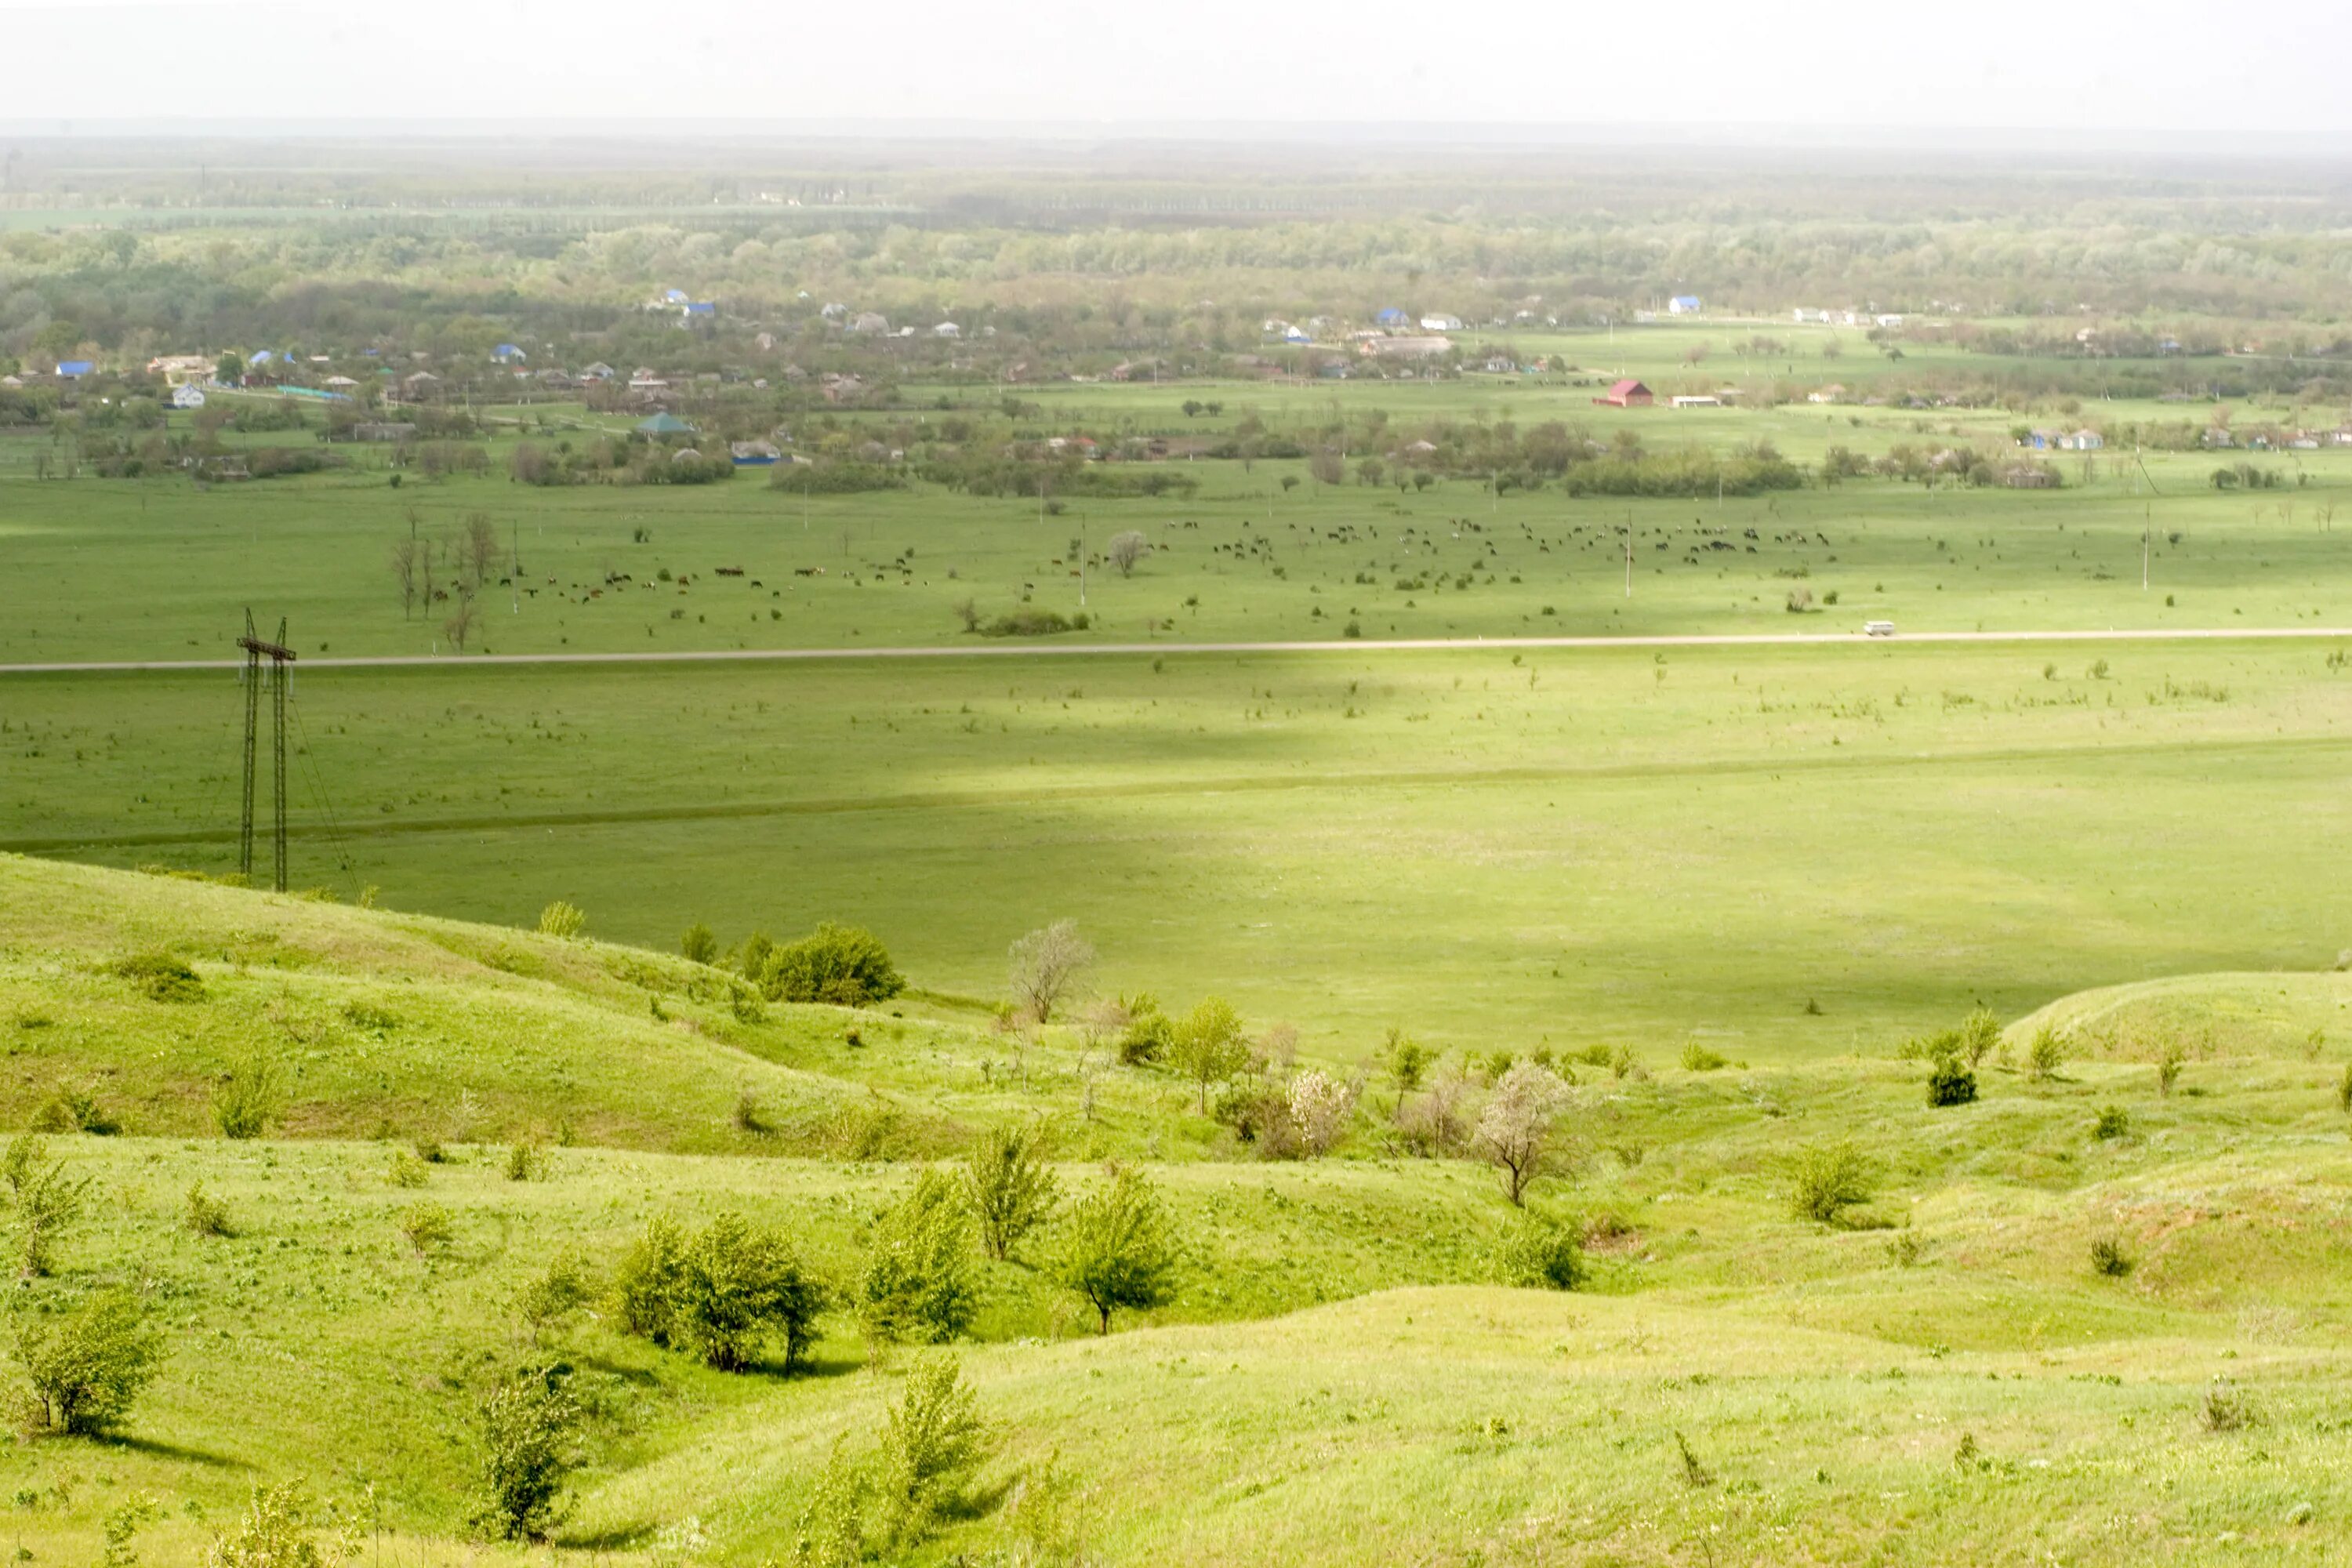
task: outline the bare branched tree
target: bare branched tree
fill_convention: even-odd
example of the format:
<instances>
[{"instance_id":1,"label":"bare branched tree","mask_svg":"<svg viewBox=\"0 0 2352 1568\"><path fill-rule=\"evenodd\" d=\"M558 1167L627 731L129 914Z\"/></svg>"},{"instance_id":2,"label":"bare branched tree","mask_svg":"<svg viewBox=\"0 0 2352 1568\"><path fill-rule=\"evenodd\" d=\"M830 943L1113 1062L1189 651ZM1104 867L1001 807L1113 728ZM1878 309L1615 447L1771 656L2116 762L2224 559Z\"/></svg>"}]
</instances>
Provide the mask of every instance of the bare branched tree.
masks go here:
<instances>
[{"instance_id":1,"label":"bare branched tree","mask_svg":"<svg viewBox=\"0 0 2352 1568\"><path fill-rule=\"evenodd\" d=\"M1009 984L1013 998L1023 1013L1041 1025L1050 1020L1055 1009L1079 991L1085 973L1097 958L1094 948L1078 932L1073 921L1065 919L1019 938L1011 947Z\"/></svg>"},{"instance_id":2,"label":"bare branched tree","mask_svg":"<svg viewBox=\"0 0 2352 1568\"><path fill-rule=\"evenodd\" d=\"M475 628L477 615L476 600L469 595L461 595L456 608L444 623L443 629L456 653L462 655Z\"/></svg>"},{"instance_id":3,"label":"bare branched tree","mask_svg":"<svg viewBox=\"0 0 2352 1568\"><path fill-rule=\"evenodd\" d=\"M1150 543L1140 531L1130 530L1114 535L1106 545L1106 557L1123 577L1129 576L1137 564L1150 552Z\"/></svg>"},{"instance_id":4,"label":"bare branched tree","mask_svg":"<svg viewBox=\"0 0 2352 1568\"><path fill-rule=\"evenodd\" d=\"M391 551L389 565L401 595L404 621L412 615L418 589L418 546L415 540L404 539L395 542Z\"/></svg>"},{"instance_id":5,"label":"bare branched tree","mask_svg":"<svg viewBox=\"0 0 2352 1568\"><path fill-rule=\"evenodd\" d=\"M458 546L458 555L462 567L470 576L475 585L478 587L495 567L499 548L494 523L488 513L477 511L468 514L465 521L465 533Z\"/></svg>"}]
</instances>

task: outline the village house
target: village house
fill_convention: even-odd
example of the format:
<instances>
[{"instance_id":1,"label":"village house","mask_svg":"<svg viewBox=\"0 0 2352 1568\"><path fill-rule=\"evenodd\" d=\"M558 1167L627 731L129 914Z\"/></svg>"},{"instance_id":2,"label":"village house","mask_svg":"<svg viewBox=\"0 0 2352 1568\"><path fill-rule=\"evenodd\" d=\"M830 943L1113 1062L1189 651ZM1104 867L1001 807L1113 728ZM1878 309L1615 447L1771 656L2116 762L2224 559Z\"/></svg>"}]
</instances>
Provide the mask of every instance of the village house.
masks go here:
<instances>
[{"instance_id":1,"label":"village house","mask_svg":"<svg viewBox=\"0 0 2352 1568\"><path fill-rule=\"evenodd\" d=\"M1595 405L1622 407L1651 406L1654 401L1654 394L1639 380L1624 379L1614 383L1604 395L1591 399Z\"/></svg>"}]
</instances>

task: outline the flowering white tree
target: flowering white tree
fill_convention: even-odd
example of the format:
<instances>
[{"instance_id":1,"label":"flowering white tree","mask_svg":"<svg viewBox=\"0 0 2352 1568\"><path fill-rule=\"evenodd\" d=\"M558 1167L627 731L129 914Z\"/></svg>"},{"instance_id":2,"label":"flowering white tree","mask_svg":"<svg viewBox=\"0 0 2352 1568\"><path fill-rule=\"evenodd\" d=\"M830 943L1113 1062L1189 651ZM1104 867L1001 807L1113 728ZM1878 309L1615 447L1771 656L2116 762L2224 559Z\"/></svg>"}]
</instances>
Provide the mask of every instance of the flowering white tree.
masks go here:
<instances>
[{"instance_id":1,"label":"flowering white tree","mask_svg":"<svg viewBox=\"0 0 2352 1568\"><path fill-rule=\"evenodd\" d=\"M1473 1139L1478 1151L1501 1172L1507 1194L1515 1206L1522 1204L1526 1189L1544 1169L1559 1118L1570 1100L1567 1085L1550 1069L1531 1062L1520 1062L1508 1068L1481 1113Z\"/></svg>"},{"instance_id":2,"label":"flowering white tree","mask_svg":"<svg viewBox=\"0 0 2352 1568\"><path fill-rule=\"evenodd\" d=\"M1327 1153L1345 1135L1357 1105L1359 1086L1336 1080L1321 1071L1310 1068L1298 1074L1291 1082L1288 1101L1289 1114L1306 1152L1311 1157Z\"/></svg>"}]
</instances>

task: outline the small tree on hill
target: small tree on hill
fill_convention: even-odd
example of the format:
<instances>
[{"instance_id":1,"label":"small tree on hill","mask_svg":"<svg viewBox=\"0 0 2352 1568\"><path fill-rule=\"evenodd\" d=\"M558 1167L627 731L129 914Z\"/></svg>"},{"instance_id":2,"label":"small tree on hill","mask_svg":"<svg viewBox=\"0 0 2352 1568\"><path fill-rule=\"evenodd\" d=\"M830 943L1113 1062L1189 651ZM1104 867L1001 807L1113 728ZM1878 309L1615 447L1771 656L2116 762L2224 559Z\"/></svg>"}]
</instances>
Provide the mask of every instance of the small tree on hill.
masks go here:
<instances>
[{"instance_id":1,"label":"small tree on hill","mask_svg":"<svg viewBox=\"0 0 2352 1568\"><path fill-rule=\"evenodd\" d=\"M683 1249L668 1295L667 1328L672 1340L693 1347L709 1366L725 1372L742 1369L772 1336L783 1339L785 1373L797 1369L815 1338L815 1323L825 1304L824 1288L803 1267L782 1235L728 1210L719 1215Z\"/></svg>"},{"instance_id":2,"label":"small tree on hill","mask_svg":"<svg viewBox=\"0 0 2352 1568\"><path fill-rule=\"evenodd\" d=\"M1117 1168L1108 1185L1083 1196L1075 1203L1051 1270L1055 1280L1085 1298L1097 1311L1100 1332L1108 1334L1114 1310L1143 1310L1164 1303L1172 1294L1178 1258L1172 1226L1152 1184L1137 1171Z\"/></svg>"},{"instance_id":3,"label":"small tree on hill","mask_svg":"<svg viewBox=\"0 0 2352 1568\"><path fill-rule=\"evenodd\" d=\"M718 941L708 924L698 921L688 926L681 938L681 954L689 962L705 965L715 963L719 955Z\"/></svg>"},{"instance_id":4,"label":"small tree on hill","mask_svg":"<svg viewBox=\"0 0 2352 1568\"><path fill-rule=\"evenodd\" d=\"M1506 1072L1481 1114L1473 1136L1475 1147L1501 1173L1506 1193L1514 1206L1523 1204L1526 1188L1540 1174L1550 1153L1556 1123L1569 1099L1566 1084L1550 1069L1531 1061L1516 1063Z\"/></svg>"},{"instance_id":5,"label":"small tree on hill","mask_svg":"<svg viewBox=\"0 0 2352 1568\"><path fill-rule=\"evenodd\" d=\"M1794 1216L1826 1225L1840 1224L1847 1209L1867 1204L1874 1194L1874 1173L1867 1158L1850 1142L1813 1146L1799 1151L1792 1161L1790 1205Z\"/></svg>"},{"instance_id":6,"label":"small tree on hill","mask_svg":"<svg viewBox=\"0 0 2352 1568\"><path fill-rule=\"evenodd\" d=\"M884 1529L893 1543L911 1545L929 1536L935 1520L986 1458L993 1437L954 1359L943 1355L923 1361L909 1375L901 1400L887 1411L881 1446L880 1497Z\"/></svg>"},{"instance_id":7,"label":"small tree on hill","mask_svg":"<svg viewBox=\"0 0 2352 1568\"><path fill-rule=\"evenodd\" d=\"M477 1527L498 1539L540 1542L566 1516L563 1483L575 1464L574 1446L582 1411L568 1386L568 1373L552 1367L527 1369L512 1382L495 1389L480 1405L482 1499L473 1519Z\"/></svg>"},{"instance_id":8,"label":"small tree on hill","mask_svg":"<svg viewBox=\"0 0 2352 1568\"><path fill-rule=\"evenodd\" d=\"M1052 1169L1042 1161L1041 1140L1036 1131L1008 1124L983 1130L967 1153L964 1175L965 1198L977 1222L982 1241L992 1257L1004 1261L1025 1236L1054 1209L1059 1198L1059 1184Z\"/></svg>"},{"instance_id":9,"label":"small tree on hill","mask_svg":"<svg viewBox=\"0 0 2352 1568\"><path fill-rule=\"evenodd\" d=\"M1095 963L1095 949L1078 932L1074 922L1065 918L1019 938L1011 945L1009 984L1014 1001L1029 1017L1041 1024L1050 1022L1054 1010L1079 990L1085 972Z\"/></svg>"},{"instance_id":10,"label":"small tree on hill","mask_svg":"<svg viewBox=\"0 0 2352 1568\"><path fill-rule=\"evenodd\" d=\"M22 1306L16 1308L14 1332L16 1356L31 1388L30 1408L37 1426L68 1434L100 1432L118 1424L159 1370L164 1352L163 1334L151 1321L145 1302L131 1291L116 1289L95 1292L72 1308L56 1313Z\"/></svg>"},{"instance_id":11,"label":"small tree on hill","mask_svg":"<svg viewBox=\"0 0 2352 1568\"><path fill-rule=\"evenodd\" d=\"M971 1217L952 1180L940 1172L926 1171L912 1192L877 1222L857 1289L856 1305L865 1332L876 1342L945 1343L967 1332L978 1312L980 1290L971 1262Z\"/></svg>"},{"instance_id":12,"label":"small tree on hill","mask_svg":"<svg viewBox=\"0 0 2352 1568\"><path fill-rule=\"evenodd\" d=\"M1248 1066L1248 1052L1241 1020L1233 1007L1220 997L1204 999L1173 1029L1169 1056L1175 1066L1196 1082L1200 1112L1207 1114L1207 1089L1212 1084L1230 1079Z\"/></svg>"}]
</instances>

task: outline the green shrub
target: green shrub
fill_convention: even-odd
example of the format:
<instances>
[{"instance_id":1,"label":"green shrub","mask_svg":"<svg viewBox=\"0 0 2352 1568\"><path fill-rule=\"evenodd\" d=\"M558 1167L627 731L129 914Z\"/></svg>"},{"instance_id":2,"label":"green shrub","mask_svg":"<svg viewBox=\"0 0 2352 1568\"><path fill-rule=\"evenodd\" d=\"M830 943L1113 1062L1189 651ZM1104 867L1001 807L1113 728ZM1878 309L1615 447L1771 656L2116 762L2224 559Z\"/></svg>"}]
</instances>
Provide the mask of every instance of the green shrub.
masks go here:
<instances>
[{"instance_id":1,"label":"green shrub","mask_svg":"<svg viewBox=\"0 0 2352 1568\"><path fill-rule=\"evenodd\" d=\"M842 1440L836 1441L810 1500L799 1518L792 1561L793 1568L857 1568L866 1561L865 1520L869 1481L859 1467L847 1458Z\"/></svg>"},{"instance_id":2,"label":"green shrub","mask_svg":"<svg viewBox=\"0 0 2352 1568\"><path fill-rule=\"evenodd\" d=\"M2129 1111L2124 1107L2111 1104L2101 1108L2097 1113L2093 1131L2098 1140L2111 1140L2127 1136L2132 1126Z\"/></svg>"},{"instance_id":3,"label":"green shrub","mask_svg":"<svg viewBox=\"0 0 2352 1568\"><path fill-rule=\"evenodd\" d=\"M188 1231L199 1237L227 1237L234 1234L226 1205L207 1194L201 1181L190 1185L186 1194L184 1211L184 1225Z\"/></svg>"},{"instance_id":4,"label":"green shrub","mask_svg":"<svg viewBox=\"0 0 2352 1568\"><path fill-rule=\"evenodd\" d=\"M575 1440L582 1408L569 1391L567 1373L556 1368L531 1368L492 1392L479 1407L482 1450L478 1467L482 1496L472 1520L478 1529L497 1539L540 1542L567 1515L562 1484L576 1464Z\"/></svg>"},{"instance_id":5,"label":"green shrub","mask_svg":"<svg viewBox=\"0 0 2352 1568\"><path fill-rule=\"evenodd\" d=\"M727 1211L718 1215L679 1252L667 1303L667 1326L670 1341L694 1350L710 1367L729 1371L741 1369L773 1336L783 1339L785 1373L798 1369L814 1340L816 1321L827 1302L823 1286L801 1264L782 1234Z\"/></svg>"},{"instance_id":6,"label":"green shrub","mask_svg":"<svg viewBox=\"0 0 2352 1568\"><path fill-rule=\"evenodd\" d=\"M1728 1064L1727 1058L1693 1040L1687 1043L1682 1054L1682 1066L1687 1071L1697 1073L1710 1072L1721 1069Z\"/></svg>"},{"instance_id":7,"label":"green shrub","mask_svg":"<svg viewBox=\"0 0 2352 1568\"><path fill-rule=\"evenodd\" d=\"M92 1090L68 1085L59 1087L36 1114L32 1122L36 1131L68 1132L79 1131L97 1136L110 1136L121 1131L121 1121L100 1105Z\"/></svg>"},{"instance_id":8,"label":"green shrub","mask_svg":"<svg viewBox=\"0 0 2352 1568\"><path fill-rule=\"evenodd\" d=\"M2210 1432L2224 1433L2241 1430L2252 1424L2253 1415L2251 1405L2231 1380L2217 1375L2209 1385L2201 1403L2200 1414L2201 1425Z\"/></svg>"},{"instance_id":9,"label":"green shrub","mask_svg":"<svg viewBox=\"0 0 2352 1568\"><path fill-rule=\"evenodd\" d=\"M1056 1281L1085 1298L1098 1312L1099 1331L1107 1335L1114 1309L1150 1309L1171 1299L1179 1258L1172 1226L1151 1183L1139 1172L1122 1166L1115 1171L1108 1184L1079 1198L1074 1205L1049 1271Z\"/></svg>"},{"instance_id":10,"label":"green shrub","mask_svg":"<svg viewBox=\"0 0 2352 1568\"><path fill-rule=\"evenodd\" d=\"M2168 1098L2178 1080L2184 1057L2181 1047L2177 1043L2168 1042L2158 1062L2158 1082L2160 1098Z\"/></svg>"},{"instance_id":11,"label":"green shrub","mask_svg":"<svg viewBox=\"0 0 2352 1568\"><path fill-rule=\"evenodd\" d=\"M980 1287L971 1264L971 1219L953 1182L942 1173L927 1171L919 1177L914 1190L877 1221L855 1301L864 1331L875 1342L946 1343L969 1331L980 1306Z\"/></svg>"},{"instance_id":12,"label":"green shrub","mask_svg":"<svg viewBox=\"0 0 2352 1568\"><path fill-rule=\"evenodd\" d=\"M187 963L167 952L152 952L125 957L110 967L117 977L129 981L151 999L169 1003L195 1003L205 1001L207 993L200 978Z\"/></svg>"},{"instance_id":13,"label":"green shrub","mask_svg":"<svg viewBox=\"0 0 2352 1568\"><path fill-rule=\"evenodd\" d=\"M595 1298L599 1289L593 1264L584 1253L569 1247L558 1252L542 1273L527 1282L518 1293L515 1303L517 1314L536 1335L556 1326Z\"/></svg>"},{"instance_id":14,"label":"green shrub","mask_svg":"<svg viewBox=\"0 0 2352 1568\"><path fill-rule=\"evenodd\" d=\"M269 1488L255 1487L247 1510L235 1528L216 1537L205 1557L205 1568L331 1568L358 1560L360 1552L355 1525L323 1544L310 1535L308 1501L298 1481Z\"/></svg>"},{"instance_id":15,"label":"green shrub","mask_svg":"<svg viewBox=\"0 0 2352 1568\"><path fill-rule=\"evenodd\" d=\"M2027 1056L2027 1067L2030 1076L2036 1079L2046 1079L2054 1076L2065 1058L2064 1047L2055 1029L2046 1024L2037 1029L2031 1042Z\"/></svg>"},{"instance_id":16,"label":"green shrub","mask_svg":"<svg viewBox=\"0 0 2352 1568\"><path fill-rule=\"evenodd\" d=\"M44 1278L54 1271L56 1248L62 1237L79 1218L94 1179L70 1177L63 1162L47 1161L46 1142L28 1132L10 1142L3 1169L12 1194L20 1278Z\"/></svg>"},{"instance_id":17,"label":"green shrub","mask_svg":"<svg viewBox=\"0 0 2352 1568\"><path fill-rule=\"evenodd\" d=\"M1959 1053L1971 1068L1981 1066L1985 1058L2000 1048L2002 1032L1999 1018L1988 1009L1979 1007L1972 1011L1963 1022L1959 1031Z\"/></svg>"},{"instance_id":18,"label":"green shrub","mask_svg":"<svg viewBox=\"0 0 2352 1568\"><path fill-rule=\"evenodd\" d=\"M1827 1225L1841 1224L1848 1209L1869 1203L1874 1193L1874 1173L1868 1160L1852 1143L1842 1142L1800 1149L1792 1159L1790 1205L1794 1216Z\"/></svg>"},{"instance_id":19,"label":"green shrub","mask_svg":"<svg viewBox=\"0 0 2352 1568\"><path fill-rule=\"evenodd\" d=\"M398 1221L399 1229L414 1251L421 1258L427 1258L449 1246L455 1237L454 1220L448 1210L437 1204L419 1203L404 1211Z\"/></svg>"},{"instance_id":20,"label":"green shrub","mask_svg":"<svg viewBox=\"0 0 2352 1568\"><path fill-rule=\"evenodd\" d=\"M2339 1110L2352 1114L2352 1063L2347 1063L2338 1079L2336 1089L2336 1097Z\"/></svg>"},{"instance_id":21,"label":"green shrub","mask_svg":"<svg viewBox=\"0 0 2352 1568\"><path fill-rule=\"evenodd\" d=\"M233 1140L247 1140L262 1137L283 1112L283 1076L275 1059L257 1049L231 1068L215 1084L210 1100L215 1126L224 1137Z\"/></svg>"},{"instance_id":22,"label":"green shrub","mask_svg":"<svg viewBox=\"0 0 2352 1568\"><path fill-rule=\"evenodd\" d=\"M762 1135L773 1130L766 1115L761 1098L755 1089L747 1086L740 1089L733 1111L732 1120L738 1130L749 1134Z\"/></svg>"},{"instance_id":23,"label":"green shrub","mask_svg":"<svg viewBox=\"0 0 2352 1568\"><path fill-rule=\"evenodd\" d=\"M718 940L709 925L698 921L687 927L681 938L681 953L688 961L698 964L709 965L715 963L719 955Z\"/></svg>"},{"instance_id":24,"label":"green shrub","mask_svg":"<svg viewBox=\"0 0 2352 1568\"><path fill-rule=\"evenodd\" d=\"M1946 1056L1937 1058L1927 1081L1927 1102L1932 1109L1971 1103L1977 1099L1978 1084L1974 1071L1957 1057Z\"/></svg>"},{"instance_id":25,"label":"green shrub","mask_svg":"<svg viewBox=\"0 0 2352 1568\"><path fill-rule=\"evenodd\" d=\"M1129 1021L1117 1045L1119 1062L1131 1068L1159 1062L1168 1056L1174 1043L1175 1026L1152 994L1143 993L1119 1001Z\"/></svg>"},{"instance_id":26,"label":"green shrub","mask_svg":"<svg viewBox=\"0 0 2352 1568\"><path fill-rule=\"evenodd\" d=\"M394 1186L408 1189L423 1188L427 1183L429 1173L426 1163L406 1149L394 1152L388 1164L387 1178Z\"/></svg>"},{"instance_id":27,"label":"green shrub","mask_svg":"<svg viewBox=\"0 0 2352 1568\"><path fill-rule=\"evenodd\" d=\"M991 1451L993 1436L979 1415L973 1393L961 1379L959 1364L950 1356L928 1358L909 1373L901 1399L886 1412L880 1453L882 1523L890 1542L903 1546L918 1543L930 1533L938 1515L951 1503Z\"/></svg>"},{"instance_id":28,"label":"green shrub","mask_svg":"<svg viewBox=\"0 0 2352 1568\"><path fill-rule=\"evenodd\" d=\"M546 1160L543 1151L536 1142L528 1139L516 1142L509 1149L504 1163L504 1175L511 1182L527 1182L542 1179L546 1173Z\"/></svg>"},{"instance_id":29,"label":"green shrub","mask_svg":"<svg viewBox=\"0 0 2352 1568\"><path fill-rule=\"evenodd\" d=\"M1033 607L1025 607L995 616L976 627L980 635L990 637L1034 637L1055 635L1076 629L1085 629L1089 622L1083 614L1074 619L1054 611Z\"/></svg>"},{"instance_id":30,"label":"green shrub","mask_svg":"<svg viewBox=\"0 0 2352 1568\"><path fill-rule=\"evenodd\" d=\"M1505 1234L1496 1255L1496 1272L1504 1283L1524 1288L1573 1290L1584 1280L1587 1272L1580 1237L1576 1229L1530 1212L1522 1214Z\"/></svg>"},{"instance_id":31,"label":"green shrub","mask_svg":"<svg viewBox=\"0 0 2352 1568\"><path fill-rule=\"evenodd\" d=\"M880 942L866 930L826 921L807 938L775 949L768 958L761 986L769 999L797 1003L821 1003L856 1007L897 996L906 985Z\"/></svg>"},{"instance_id":32,"label":"green shrub","mask_svg":"<svg viewBox=\"0 0 2352 1568\"><path fill-rule=\"evenodd\" d=\"M19 1305L14 1324L16 1355L31 1387L31 1413L40 1427L68 1434L103 1431L118 1424L159 1371L164 1350L163 1333L149 1320L148 1309L137 1295L123 1289L104 1289L61 1311Z\"/></svg>"},{"instance_id":33,"label":"green shrub","mask_svg":"<svg viewBox=\"0 0 2352 1568\"><path fill-rule=\"evenodd\" d=\"M1059 1199L1059 1182L1042 1156L1042 1137L1036 1130L1007 1124L987 1129L976 1137L964 1161L964 1194L989 1254L999 1260L1008 1259L1024 1237L1054 1209Z\"/></svg>"},{"instance_id":34,"label":"green shrub","mask_svg":"<svg viewBox=\"0 0 2352 1568\"><path fill-rule=\"evenodd\" d=\"M566 940L575 939L584 931L585 915L580 909L565 900L558 900L544 907L539 917L538 929L541 934Z\"/></svg>"},{"instance_id":35,"label":"green shrub","mask_svg":"<svg viewBox=\"0 0 2352 1568\"><path fill-rule=\"evenodd\" d=\"M2092 1241L2090 1251L2091 1263L2095 1272L2105 1277L2118 1278L2128 1275L2135 1266L2135 1260L2117 1238L2102 1237Z\"/></svg>"}]
</instances>

